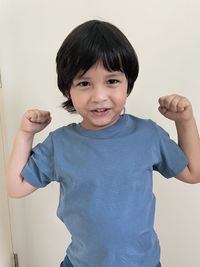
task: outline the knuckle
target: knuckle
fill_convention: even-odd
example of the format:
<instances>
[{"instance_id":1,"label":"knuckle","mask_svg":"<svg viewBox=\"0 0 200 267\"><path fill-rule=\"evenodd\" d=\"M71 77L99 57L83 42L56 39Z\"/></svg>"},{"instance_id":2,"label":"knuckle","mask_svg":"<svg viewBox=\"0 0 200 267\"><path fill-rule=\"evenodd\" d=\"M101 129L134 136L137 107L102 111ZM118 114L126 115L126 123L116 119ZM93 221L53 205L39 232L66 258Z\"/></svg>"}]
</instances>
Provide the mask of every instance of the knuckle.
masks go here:
<instances>
[{"instance_id":1,"label":"knuckle","mask_svg":"<svg viewBox=\"0 0 200 267\"><path fill-rule=\"evenodd\" d=\"M177 107L177 103L176 102L172 102L170 106L171 106L171 108L175 110Z\"/></svg>"}]
</instances>

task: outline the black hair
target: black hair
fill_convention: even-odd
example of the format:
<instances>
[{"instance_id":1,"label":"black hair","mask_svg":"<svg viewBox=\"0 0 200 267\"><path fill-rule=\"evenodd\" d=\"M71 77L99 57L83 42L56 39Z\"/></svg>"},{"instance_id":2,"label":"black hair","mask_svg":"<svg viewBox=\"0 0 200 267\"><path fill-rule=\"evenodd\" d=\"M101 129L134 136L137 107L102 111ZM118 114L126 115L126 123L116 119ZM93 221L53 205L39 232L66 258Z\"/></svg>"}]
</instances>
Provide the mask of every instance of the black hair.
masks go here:
<instances>
[{"instance_id":1,"label":"black hair","mask_svg":"<svg viewBox=\"0 0 200 267\"><path fill-rule=\"evenodd\" d=\"M137 78L139 70L139 66L137 56L134 49L126 37L117 27L110 23L98 20L90 20L76 27L66 38L62 44L57 54L56 60L57 68L57 83L60 90L68 99L61 106L71 113L75 111L70 95L70 91L73 81L77 74L81 72L83 74L89 70L96 62L102 62L103 66L109 71L120 71L124 73L128 81L127 95L129 95L133 89L134 83Z\"/></svg>"}]
</instances>

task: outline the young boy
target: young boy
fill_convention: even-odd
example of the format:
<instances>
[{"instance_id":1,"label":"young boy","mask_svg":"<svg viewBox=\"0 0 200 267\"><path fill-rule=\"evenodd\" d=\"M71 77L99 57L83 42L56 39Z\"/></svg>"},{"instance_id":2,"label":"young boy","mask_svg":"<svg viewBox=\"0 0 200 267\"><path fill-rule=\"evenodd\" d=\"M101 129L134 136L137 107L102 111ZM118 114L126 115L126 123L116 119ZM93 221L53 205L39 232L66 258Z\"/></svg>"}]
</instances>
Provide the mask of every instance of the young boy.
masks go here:
<instances>
[{"instance_id":1,"label":"young boy","mask_svg":"<svg viewBox=\"0 0 200 267\"><path fill-rule=\"evenodd\" d=\"M40 187L44 187L52 181L60 182L60 198L57 215L65 224L72 236L72 241L67 250L67 254L61 266L66 267L160 267L160 250L159 241L154 230L155 197L152 191L152 170L158 171L167 178L174 177L188 183L195 183L200 182L200 169L199 165L200 151L199 137L190 102L184 97L176 94L159 98L159 111L167 118L175 121L178 135L178 145L169 138L168 134L153 121L142 119L123 113L127 97L130 93L138 74L138 61L135 51L127 39L119 29L107 22L93 20L81 24L68 35L58 52L57 60L58 87L67 98L63 106L67 111L80 113L83 121L79 124L74 123L51 132L44 142L31 149L34 135L45 128L52 120L49 112L38 110L30 110L26 112L22 119L21 125L16 137L7 172L7 187L10 196L18 198L28 195Z\"/></svg>"}]
</instances>

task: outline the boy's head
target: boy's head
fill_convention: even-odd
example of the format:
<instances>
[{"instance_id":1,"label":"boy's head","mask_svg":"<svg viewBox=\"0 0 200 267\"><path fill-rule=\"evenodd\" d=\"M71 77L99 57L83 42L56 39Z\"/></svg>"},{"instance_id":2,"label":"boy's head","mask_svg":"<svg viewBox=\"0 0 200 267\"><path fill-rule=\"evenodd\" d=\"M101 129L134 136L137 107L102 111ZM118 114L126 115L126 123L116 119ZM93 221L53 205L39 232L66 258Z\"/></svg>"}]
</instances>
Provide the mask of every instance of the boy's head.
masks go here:
<instances>
[{"instance_id":1,"label":"boy's head","mask_svg":"<svg viewBox=\"0 0 200 267\"><path fill-rule=\"evenodd\" d=\"M75 28L67 37L64 41L57 54L56 61L57 64L58 86L61 92L69 99L63 103L63 107L70 112L74 112L75 110L70 95L70 89L73 81L77 74L83 74L89 70L94 65L98 62L102 62L105 69L109 71L120 71L124 73L128 81L127 96L131 93L134 83L138 76L139 66L137 56L131 44L122 32L115 26L107 22L96 20L92 20L84 23Z\"/></svg>"}]
</instances>

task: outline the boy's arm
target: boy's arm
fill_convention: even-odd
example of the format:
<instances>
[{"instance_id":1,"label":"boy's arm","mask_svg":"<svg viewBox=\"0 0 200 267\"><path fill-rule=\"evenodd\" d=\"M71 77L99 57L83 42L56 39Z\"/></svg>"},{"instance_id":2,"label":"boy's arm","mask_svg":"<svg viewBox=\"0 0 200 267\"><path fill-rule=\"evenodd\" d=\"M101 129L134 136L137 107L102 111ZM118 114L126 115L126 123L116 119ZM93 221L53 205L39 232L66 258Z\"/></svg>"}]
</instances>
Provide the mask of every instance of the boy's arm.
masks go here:
<instances>
[{"instance_id":1,"label":"boy's arm","mask_svg":"<svg viewBox=\"0 0 200 267\"><path fill-rule=\"evenodd\" d=\"M31 152L32 146L33 141L35 133L36 133L42 130L50 123L51 119L50 113L46 111L36 110L29 110L23 116L19 131L17 133L12 150L6 173L6 182L8 195L12 197L19 198L25 196L29 194L37 189L24 180L21 174L24 167L27 162Z\"/></svg>"},{"instance_id":2,"label":"boy's arm","mask_svg":"<svg viewBox=\"0 0 200 267\"><path fill-rule=\"evenodd\" d=\"M189 161L188 165L184 169L176 178L184 182L191 183L200 183L200 140L198 131L194 116L193 117L192 107L190 103L187 98L177 95L170 95L159 98L159 102L160 104L159 111L167 118L175 121L176 129L177 129L178 143L179 145L186 155Z\"/></svg>"}]
</instances>

